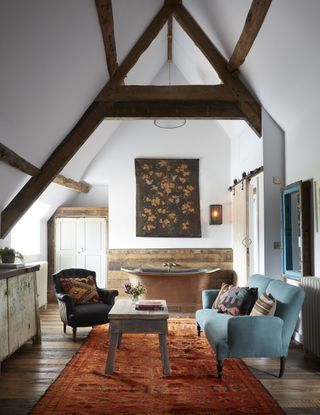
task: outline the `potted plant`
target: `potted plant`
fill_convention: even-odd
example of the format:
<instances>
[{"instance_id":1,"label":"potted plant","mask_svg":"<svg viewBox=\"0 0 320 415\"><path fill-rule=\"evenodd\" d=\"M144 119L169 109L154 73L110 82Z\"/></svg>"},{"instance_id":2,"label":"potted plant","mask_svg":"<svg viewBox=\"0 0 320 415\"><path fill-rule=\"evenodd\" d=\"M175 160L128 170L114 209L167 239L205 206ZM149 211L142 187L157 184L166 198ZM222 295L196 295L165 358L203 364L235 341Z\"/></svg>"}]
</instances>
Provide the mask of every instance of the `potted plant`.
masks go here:
<instances>
[{"instance_id":1,"label":"potted plant","mask_svg":"<svg viewBox=\"0 0 320 415\"><path fill-rule=\"evenodd\" d=\"M3 264L4 263L13 263L15 262L15 258L19 258L22 262L24 258L22 254L19 252L13 249L14 248L4 247L5 248L0 247L0 258Z\"/></svg>"}]
</instances>

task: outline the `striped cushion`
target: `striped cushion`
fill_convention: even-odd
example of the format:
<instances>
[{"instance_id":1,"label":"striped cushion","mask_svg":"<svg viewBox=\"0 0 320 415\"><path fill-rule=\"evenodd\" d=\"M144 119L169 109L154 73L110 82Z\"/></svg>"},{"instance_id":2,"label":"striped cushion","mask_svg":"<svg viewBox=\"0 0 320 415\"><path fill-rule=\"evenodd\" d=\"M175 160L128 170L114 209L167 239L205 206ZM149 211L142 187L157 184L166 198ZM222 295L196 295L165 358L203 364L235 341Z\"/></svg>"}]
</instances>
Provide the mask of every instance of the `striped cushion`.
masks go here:
<instances>
[{"instance_id":1,"label":"striped cushion","mask_svg":"<svg viewBox=\"0 0 320 415\"><path fill-rule=\"evenodd\" d=\"M250 314L250 315L255 316L267 315L272 316L275 314L276 304L276 300L269 294L263 293L259 298L254 305L254 306Z\"/></svg>"}]
</instances>

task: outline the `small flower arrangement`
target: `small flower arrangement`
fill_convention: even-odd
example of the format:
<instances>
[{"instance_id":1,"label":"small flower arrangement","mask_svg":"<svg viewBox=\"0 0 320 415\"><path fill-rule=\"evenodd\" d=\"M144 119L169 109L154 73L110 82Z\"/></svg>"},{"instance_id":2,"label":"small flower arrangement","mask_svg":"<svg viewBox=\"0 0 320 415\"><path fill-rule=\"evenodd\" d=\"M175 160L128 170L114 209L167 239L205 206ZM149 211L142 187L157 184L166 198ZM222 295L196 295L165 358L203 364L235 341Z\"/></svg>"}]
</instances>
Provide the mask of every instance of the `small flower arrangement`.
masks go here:
<instances>
[{"instance_id":1,"label":"small flower arrangement","mask_svg":"<svg viewBox=\"0 0 320 415\"><path fill-rule=\"evenodd\" d=\"M147 291L145 286L139 282L135 285L134 286L131 282L127 282L124 286L125 292L126 294L130 295L133 301L135 301L142 295Z\"/></svg>"}]
</instances>

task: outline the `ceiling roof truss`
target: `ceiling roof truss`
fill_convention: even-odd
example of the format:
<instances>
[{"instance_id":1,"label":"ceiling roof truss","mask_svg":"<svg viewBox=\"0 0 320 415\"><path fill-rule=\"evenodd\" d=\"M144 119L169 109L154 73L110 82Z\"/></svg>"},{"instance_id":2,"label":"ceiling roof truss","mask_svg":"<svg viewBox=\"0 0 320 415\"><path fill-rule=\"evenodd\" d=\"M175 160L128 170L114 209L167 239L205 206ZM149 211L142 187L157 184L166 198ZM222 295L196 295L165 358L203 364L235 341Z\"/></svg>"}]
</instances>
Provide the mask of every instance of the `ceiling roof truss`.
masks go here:
<instances>
[{"instance_id":1,"label":"ceiling roof truss","mask_svg":"<svg viewBox=\"0 0 320 415\"><path fill-rule=\"evenodd\" d=\"M194 19L182 4L182 0L165 0L164 4L120 65L117 61L111 0L95 0L105 47L107 64L110 78L97 97L71 131L49 157L36 176L32 177L9 204L1 213L1 238L5 237L17 222L60 172L94 131L104 118L143 119L177 118L190 119L245 119L257 134L261 137L261 106L241 81L228 69L228 63ZM146 50L168 20L172 15L200 49L213 67L222 81L224 85L215 85L201 86L197 85L160 87L148 86L123 86L124 79L138 60L142 53ZM260 0L262 5L268 2Z\"/></svg>"}]
</instances>

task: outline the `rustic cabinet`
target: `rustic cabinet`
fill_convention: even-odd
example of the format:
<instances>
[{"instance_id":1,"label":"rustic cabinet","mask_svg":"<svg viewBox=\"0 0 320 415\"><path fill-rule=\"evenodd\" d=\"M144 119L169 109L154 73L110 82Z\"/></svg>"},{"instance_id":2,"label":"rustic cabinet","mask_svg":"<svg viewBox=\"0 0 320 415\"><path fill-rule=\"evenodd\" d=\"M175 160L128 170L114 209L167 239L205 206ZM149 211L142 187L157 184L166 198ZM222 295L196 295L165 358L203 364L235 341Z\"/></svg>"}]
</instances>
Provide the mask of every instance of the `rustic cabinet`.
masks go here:
<instances>
[{"instance_id":1,"label":"rustic cabinet","mask_svg":"<svg viewBox=\"0 0 320 415\"><path fill-rule=\"evenodd\" d=\"M7 280L3 279L5 280L0 280L0 363L8 354L8 330L7 307Z\"/></svg>"},{"instance_id":2,"label":"rustic cabinet","mask_svg":"<svg viewBox=\"0 0 320 415\"><path fill-rule=\"evenodd\" d=\"M40 342L41 338L39 313L35 271L39 268L37 267L22 269L6 271L1 270L0 279L0 362L15 351L27 341L32 338L34 342Z\"/></svg>"}]
</instances>

